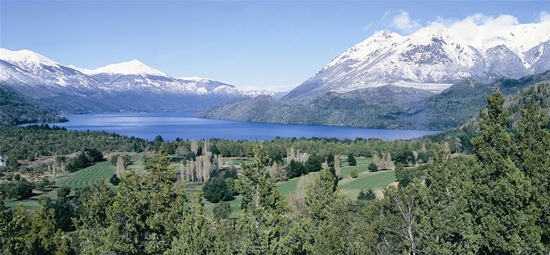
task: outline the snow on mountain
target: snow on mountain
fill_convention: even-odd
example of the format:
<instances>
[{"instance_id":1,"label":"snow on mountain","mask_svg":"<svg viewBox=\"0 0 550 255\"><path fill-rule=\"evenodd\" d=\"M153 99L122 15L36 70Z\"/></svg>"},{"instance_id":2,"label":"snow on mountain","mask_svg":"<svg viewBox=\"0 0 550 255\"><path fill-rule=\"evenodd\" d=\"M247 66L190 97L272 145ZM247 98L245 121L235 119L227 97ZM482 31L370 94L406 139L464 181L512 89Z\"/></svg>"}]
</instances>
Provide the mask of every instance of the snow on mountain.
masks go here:
<instances>
[{"instance_id":1,"label":"snow on mountain","mask_svg":"<svg viewBox=\"0 0 550 255\"><path fill-rule=\"evenodd\" d=\"M282 100L295 100L311 98L327 91L346 92L364 88L392 85L422 89L434 92L441 92L456 82L469 77L481 82L490 82L501 77L519 78L527 75L541 73L550 69L550 22L540 22L542 23L514 25L502 30L489 24L476 26L458 23L450 27L435 23L407 36L402 36L394 32L382 31L376 33L362 42L350 48L321 69L318 73L284 96Z\"/></svg>"},{"instance_id":2,"label":"snow on mountain","mask_svg":"<svg viewBox=\"0 0 550 255\"><path fill-rule=\"evenodd\" d=\"M254 90L249 90L244 92L249 96L254 97L263 95L267 95L273 97L277 99L279 99L285 95L286 95L287 92L282 92L271 89L252 89Z\"/></svg>"},{"instance_id":3,"label":"snow on mountain","mask_svg":"<svg viewBox=\"0 0 550 255\"><path fill-rule=\"evenodd\" d=\"M136 60L107 66L92 70L62 65L39 54L27 50L15 51L0 48L0 83L11 88L35 102L60 112L123 111L163 111L196 110L241 98L254 96L262 93L254 93L250 94L232 85L204 78L193 77L189 78L173 78Z\"/></svg>"},{"instance_id":4,"label":"snow on mountain","mask_svg":"<svg viewBox=\"0 0 550 255\"><path fill-rule=\"evenodd\" d=\"M100 74L102 73L114 75L114 74L127 75L141 75L164 76L168 76L160 71L150 67L141 62L137 60L131 60L133 61L124 62L116 64L111 64L104 67L98 68L94 70L85 70L85 73L89 75Z\"/></svg>"},{"instance_id":5,"label":"snow on mountain","mask_svg":"<svg viewBox=\"0 0 550 255\"><path fill-rule=\"evenodd\" d=\"M54 66L58 65L58 63L39 54L28 50L12 51L4 48L0 48L0 59L26 70L40 67L41 65L50 66Z\"/></svg>"}]
</instances>

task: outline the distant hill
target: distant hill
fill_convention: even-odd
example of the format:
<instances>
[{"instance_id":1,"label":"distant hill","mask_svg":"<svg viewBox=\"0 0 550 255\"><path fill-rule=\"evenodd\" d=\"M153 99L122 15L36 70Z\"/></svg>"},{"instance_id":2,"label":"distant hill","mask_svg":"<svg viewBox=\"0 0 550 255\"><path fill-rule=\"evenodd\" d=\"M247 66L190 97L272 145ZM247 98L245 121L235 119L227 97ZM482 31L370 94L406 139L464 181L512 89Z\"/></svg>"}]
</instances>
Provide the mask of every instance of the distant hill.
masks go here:
<instances>
[{"instance_id":1,"label":"distant hill","mask_svg":"<svg viewBox=\"0 0 550 255\"><path fill-rule=\"evenodd\" d=\"M232 102L216 106L200 111L193 116L197 117L245 121L296 124L347 126L378 128L399 128L403 126L401 118L404 113L413 103L432 96L431 92L416 89L393 86L384 86L364 89L346 93L328 92L310 101L304 103L292 102L284 102L268 96L237 100Z\"/></svg>"},{"instance_id":2,"label":"distant hill","mask_svg":"<svg viewBox=\"0 0 550 255\"><path fill-rule=\"evenodd\" d=\"M393 86L386 86L363 89L345 93L327 92L315 98L303 102L293 101L282 101L266 96L248 99L243 99L209 108L196 113L196 117L245 121L282 123L291 124L307 124L363 127L368 128L445 130L456 127L476 115L479 108L485 105L485 93L490 94L499 89L505 96L516 93L523 89L545 81L550 81L550 70L546 72L517 79L503 78L489 84L485 84L466 79L453 85L441 93L435 94L424 90Z\"/></svg>"},{"instance_id":3,"label":"distant hill","mask_svg":"<svg viewBox=\"0 0 550 255\"><path fill-rule=\"evenodd\" d=\"M66 118L57 116L49 110L33 105L11 90L1 85L0 86L0 126L12 126L25 123L42 122L63 122L68 120Z\"/></svg>"}]
</instances>

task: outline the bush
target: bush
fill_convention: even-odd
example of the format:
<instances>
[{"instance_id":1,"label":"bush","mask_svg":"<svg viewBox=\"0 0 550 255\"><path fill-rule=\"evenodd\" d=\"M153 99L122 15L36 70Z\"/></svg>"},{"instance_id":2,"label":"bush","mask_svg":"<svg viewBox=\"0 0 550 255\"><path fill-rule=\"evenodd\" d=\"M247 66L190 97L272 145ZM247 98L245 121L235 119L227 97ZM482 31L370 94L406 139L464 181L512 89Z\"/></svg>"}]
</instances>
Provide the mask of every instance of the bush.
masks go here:
<instances>
[{"instance_id":1,"label":"bush","mask_svg":"<svg viewBox=\"0 0 550 255\"><path fill-rule=\"evenodd\" d=\"M315 155L311 155L306 162L306 171L309 172L317 172L321 170L323 161L322 157Z\"/></svg>"},{"instance_id":2,"label":"bush","mask_svg":"<svg viewBox=\"0 0 550 255\"><path fill-rule=\"evenodd\" d=\"M114 174L110 177L109 181L112 185L117 186L119 185L122 180L115 174Z\"/></svg>"},{"instance_id":3,"label":"bush","mask_svg":"<svg viewBox=\"0 0 550 255\"><path fill-rule=\"evenodd\" d=\"M356 166L357 162L353 154L350 153L348 156L348 161L347 159L349 166Z\"/></svg>"},{"instance_id":4,"label":"bush","mask_svg":"<svg viewBox=\"0 0 550 255\"><path fill-rule=\"evenodd\" d=\"M235 186L235 179L231 178L226 178L224 180L226 184L229 194L232 196L238 195L238 192Z\"/></svg>"},{"instance_id":5,"label":"bush","mask_svg":"<svg viewBox=\"0 0 550 255\"><path fill-rule=\"evenodd\" d=\"M219 220L221 219L228 218L232 211L231 207L230 207L229 203L223 202L223 201L220 203L215 205L213 209L213 214L215 218L215 219Z\"/></svg>"},{"instance_id":6,"label":"bush","mask_svg":"<svg viewBox=\"0 0 550 255\"><path fill-rule=\"evenodd\" d=\"M376 195L371 187L367 191L363 190L361 190L357 198L359 200L367 201L371 201L375 199L376 199Z\"/></svg>"},{"instance_id":7,"label":"bush","mask_svg":"<svg viewBox=\"0 0 550 255\"><path fill-rule=\"evenodd\" d=\"M350 174L351 177L353 178L357 178L358 176L358 170L356 168L352 168L354 169L351 169Z\"/></svg>"},{"instance_id":8,"label":"bush","mask_svg":"<svg viewBox=\"0 0 550 255\"><path fill-rule=\"evenodd\" d=\"M301 162L293 160L291 160L290 164L285 168L287 175L289 179L291 178L298 177L305 173L305 166Z\"/></svg>"},{"instance_id":9,"label":"bush","mask_svg":"<svg viewBox=\"0 0 550 255\"><path fill-rule=\"evenodd\" d=\"M237 178L237 172L235 168L236 167L231 167L231 168L225 171L224 176L223 178L226 179L230 178L235 179Z\"/></svg>"},{"instance_id":10,"label":"bush","mask_svg":"<svg viewBox=\"0 0 550 255\"><path fill-rule=\"evenodd\" d=\"M228 200L232 198L232 196L229 191L225 181L222 179L218 177L213 177L208 180L205 184L202 189L204 193L204 197L210 202L215 203Z\"/></svg>"},{"instance_id":11,"label":"bush","mask_svg":"<svg viewBox=\"0 0 550 255\"><path fill-rule=\"evenodd\" d=\"M378 171L378 167L372 162L371 162L368 167L368 170L371 172L376 172Z\"/></svg>"},{"instance_id":12,"label":"bush","mask_svg":"<svg viewBox=\"0 0 550 255\"><path fill-rule=\"evenodd\" d=\"M28 198L28 197L32 196L32 184L26 180L24 179L20 181L19 181L16 186L16 195L22 199Z\"/></svg>"}]
</instances>

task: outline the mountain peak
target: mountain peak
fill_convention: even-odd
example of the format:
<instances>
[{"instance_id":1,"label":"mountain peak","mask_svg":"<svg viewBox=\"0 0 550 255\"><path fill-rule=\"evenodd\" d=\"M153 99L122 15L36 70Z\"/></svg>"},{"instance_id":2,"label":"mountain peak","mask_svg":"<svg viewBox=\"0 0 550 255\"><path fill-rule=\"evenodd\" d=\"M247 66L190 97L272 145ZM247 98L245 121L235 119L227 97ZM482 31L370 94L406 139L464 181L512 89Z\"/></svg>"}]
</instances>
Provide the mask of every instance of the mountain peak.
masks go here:
<instances>
[{"instance_id":1,"label":"mountain peak","mask_svg":"<svg viewBox=\"0 0 550 255\"><path fill-rule=\"evenodd\" d=\"M138 60L132 60L130 61L124 62L116 64L111 64L104 67L98 68L94 70L89 70L86 74L98 74L102 73L113 74L136 75L148 75L163 76L167 76L160 71L150 67Z\"/></svg>"},{"instance_id":2,"label":"mountain peak","mask_svg":"<svg viewBox=\"0 0 550 255\"><path fill-rule=\"evenodd\" d=\"M37 66L41 64L44 65L53 66L58 65L58 63L50 59L32 51L24 49L17 51L12 51L4 48L0 48L0 59L25 69L26 67Z\"/></svg>"}]
</instances>

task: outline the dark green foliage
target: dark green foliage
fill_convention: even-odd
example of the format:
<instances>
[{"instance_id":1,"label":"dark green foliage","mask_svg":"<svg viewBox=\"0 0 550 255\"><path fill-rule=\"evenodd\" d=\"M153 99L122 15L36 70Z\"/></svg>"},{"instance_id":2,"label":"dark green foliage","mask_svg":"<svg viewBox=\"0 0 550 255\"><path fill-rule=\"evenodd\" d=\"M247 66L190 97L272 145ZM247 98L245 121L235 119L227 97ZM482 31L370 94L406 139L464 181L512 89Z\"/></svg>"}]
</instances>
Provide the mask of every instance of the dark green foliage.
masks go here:
<instances>
[{"instance_id":1,"label":"dark green foliage","mask_svg":"<svg viewBox=\"0 0 550 255\"><path fill-rule=\"evenodd\" d=\"M13 126L25 123L46 122L63 122L68 121L66 118L57 116L49 110L33 105L11 90L1 85L0 86L0 126Z\"/></svg>"},{"instance_id":2,"label":"dark green foliage","mask_svg":"<svg viewBox=\"0 0 550 255\"><path fill-rule=\"evenodd\" d=\"M401 163L405 166L411 166L416 164L416 161L414 155L412 151L401 151L393 157L396 163Z\"/></svg>"},{"instance_id":3,"label":"dark green foliage","mask_svg":"<svg viewBox=\"0 0 550 255\"><path fill-rule=\"evenodd\" d=\"M321 170L322 169L323 159L322 157L315 155L311 155L306 162L305 166L306 172L317 172Z\"/></svg>"},{"instance_id":4,"label":"dark green foliage","mask_svg":"<svg viewBox=\"0 0 550 255\"><path fill-rule=\"evenodd\" d=\"M359 194L358 195L357 200L367 201L371 201L375 199L376 199L376 194L375 194L373 189L371 188L369 188L369 189L365 191L366 190L361 190Z\"/></svg>"},{"instance_id":5,"label":"dark green foliage","mask_svg":"<svg viewBox=\"0 0 550 255\"><path fill-rule=\"evenodd\" d=\"M109 181L112 185L117 186L119 185L122 180L115 174L114 174L110 177Z\"/></svg>"},{"instance_id":6,"label":"dark green foliage","mask_svg":"<svg viewBox=\"0 0 550 255\"><path fill-rule=\"evenodd\" d=\"M0 183L0 193L1 193L5 194L6 198L15 199L25 199L31 197L32 195L33 188L33 184L27 181L27 180L23 178L19 181L11 181Z\"/></svg>"},{"instance_id":7,"label":"dark green foliage","mask_svg":"<svg viewBox=\"0 0 550 255\"><path fill-rule=\"evenodd\" d=\"M235 168L236 167L232 167L230 168L225 170L224 176L223 178L225 179L229 178L236 179L237 177L237 172Z\"/></svg>"},{"instance_id":8,"label":"dark green foliage","mask_svg":"<svg viewBox=\"0 0 550 255\"><path fill-rule=\"evenodd\" d=\"M428 154L425 152L418 152L417 161L419 163L427 163L429 160Z\"/></svg>"},{"instance_id":9,"label":"dark green foliage","mask_svg":"<svg viewBox=\"0 0 550 255\"><path fill-rule=\"evenodd\" d=\"M376 172L378 171L378 167L372 162L368 165L368 170L371 172Z\"/></svg>"},{"instance_id":10,"label":"dark green foliage","mask_svg":"<svg viewBox=\"0 0 550 255\"><path fill-rule=\"evenodd\" d=\"M329 170L331 172L334 177L334 190L336 190L338 186L338 183L341 178L341 177L336 175L336 169L334 167L330 167Z\"/></svg>"},{"instance_id":11,"label":"dark green foliage","mask_svg":"<svg viewBox=\"0 0 550 255\"><path fill-rule=\"evenodd\" d=\"M213 211L214 218L218 220L228 218L232 211L230 206L229 203L224 202L222 201L214 206Z\"/></svg>"},{"instance_id":12,"label":"dark green foliage","mask_svg":"<svg viewBox=\"0 0 550 255\"><path fill-rule=\"evenodd\" d=\"M348 159L347 159L349 166L356 166L357 162L354 155L350 153L348 156Z\"/></svg>"},{"instance_id":13,"label":"dark green foliage","mask_svg":"<svg viewBox=\"0 0 550 255\"><path fill-rule=\"evenodd\" d=\"M217 203L221 201L226 201L231 199L232 195L229 190L224 180L216 176L210 178L205 184L202 189L204 193L204 197L209 201L213 203Z\"/></svg>"},{"instance_id":14,"label":"dark green foliage","mask_svg":"<svg viewBox=\"0 0 550 255\"><path fill-rule=\"evenodd\" d=\"M334 167L334 163L335 161L334 156L333 154L329 154L327 157L327 164L329 168L332 167Z\"/></svg>"},{"instance_id":15,"label":"dark green foliage","mask_svg":"<svg viewBox=\"0 0 550 255\"><path fill-rule=\"evenodd\" d=\"M501 93L497 92L487 98L487 113L480 110L480 116L482 120L479 125L480 135L472 139L479 165L472 169L472 182L474 186L470 200L476 233L483 238L479 243L481 253L519 253L529 251L538 251L540 243L540 230L536 230L534 216L529 210L532 199L533 186L528 177L515 166L510 157L512 146L511 134L506 132L507 128L508 112L503 109L504 99Z\"/></svg>"},{"instance_id":16,"label":"dark green foliage","mask_svg":"<svg viewBox=\"0 0 550 255\"><path fill-rule=\"evenodd\" d=\"M91 160L87 161L101 160L101 152L119 151L130 150L135 147L143 149L146 145L145 140L133 137L129 137L107 132L77 131L67 131L66 129L55 126L51 127L47 125L31 125L24 127L0 127L0 144L0 155L6 156L8 163L15 164L17 160L26 159L30 154L35 157L59 155L68 155L77 152L82 152L84 148L88 148L84 156L90 157L90 152L92 152Z\"/></svg>"},{"instance_id":17,"label":"dark green foliage","mask_svg":"<svg viewBox=\"0 0 550 255\"><path fill-rule=\"evenodd\" d=\"M291 178L298 177L306 173L306 169L303 163L299 162L300 161L291 160L290 164L285 168L287 175L289 179Z\"/></svg>"}]
</instances>

